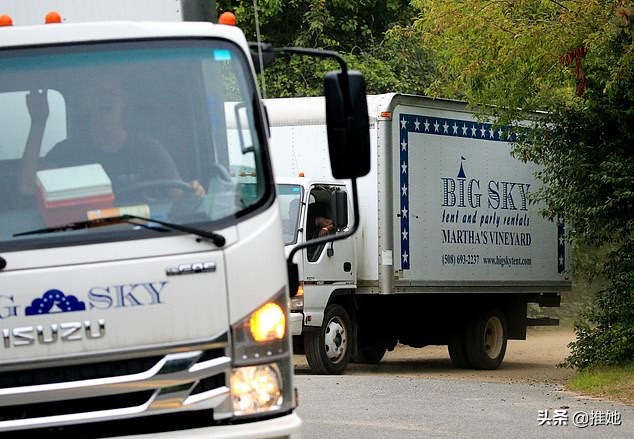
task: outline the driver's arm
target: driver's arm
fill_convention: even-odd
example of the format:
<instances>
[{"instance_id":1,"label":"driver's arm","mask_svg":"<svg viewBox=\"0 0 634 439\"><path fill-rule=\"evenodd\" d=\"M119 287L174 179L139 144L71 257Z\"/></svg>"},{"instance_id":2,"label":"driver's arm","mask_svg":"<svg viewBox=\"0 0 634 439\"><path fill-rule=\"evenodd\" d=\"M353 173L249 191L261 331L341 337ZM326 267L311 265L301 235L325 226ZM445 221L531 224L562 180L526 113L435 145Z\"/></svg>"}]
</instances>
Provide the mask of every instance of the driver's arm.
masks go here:
<instances>
[{"instance_id":1,"label":"driver's arm","mask_svg":"<svg viewBox=\"0 0 634 439\"><path fill-rule=\"evenodd\" d=\"M151 145L152 153L148 156L152 157L151 168L152 179L178 180L182 180L182 179L171 156L159 142L152 141ZM198 180L194 180L189 182L195 193L201 197L206 195L206 190ZM179 197L182 193L182 189L173 188L168 191L171 198Z\"/></svg>"},{"instance_id":2,"label":"driver's arm","mask_svg":"<svg viewBox=\"0 0 634 439\"><path fill-rule=\"evenodd\" d=\"M49 114L49 107L47 97L47 90L34 91L27 93L26 98L26 102L31 120L31 124L25 147L20 165L20 171L18 177L17 188L20 194L27 195L32 195L35 191L35 175L39 168L39 162L42 145L42 141L44 132Z\"/></svg>"}]
</instances>

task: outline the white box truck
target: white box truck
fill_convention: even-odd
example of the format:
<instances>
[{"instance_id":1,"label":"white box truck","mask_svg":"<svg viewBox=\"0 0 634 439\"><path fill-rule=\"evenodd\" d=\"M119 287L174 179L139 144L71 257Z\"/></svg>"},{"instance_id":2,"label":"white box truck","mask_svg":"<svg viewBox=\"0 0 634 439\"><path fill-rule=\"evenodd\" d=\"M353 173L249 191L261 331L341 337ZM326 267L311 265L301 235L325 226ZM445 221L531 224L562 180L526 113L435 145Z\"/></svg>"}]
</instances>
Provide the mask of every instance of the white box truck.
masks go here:
<instances>
[{"instance_id":1,"label":"white box truck","mask_svg":"<svg viewBox=\"0 0 634 439\"><path fill-rule=\"evenodd\" d=\"M291 280L285 258L279 202L271 169L266 123L256 83L252 54L242 32L236 27L210 23L215 9L212 2L188 0L44 0L36 2L17 0L0 3L0 437L51 436L69 438L117 437L186 438L300 438L302 421L297 417L288 311ZM367 132L367 110L362 76L343 68L326 76L325 85L334 112L332 146L342 153L348 149L341 139L352 134L343 124L356 121ZM337 176L353 178L368 171L370 142L354 142L365 159L356 162L332 160ZM248 168L253 179L246 185L229 175L236 168Z\"/></svg>"},{"instance_id":2,"label":"white box truck","mask_svg":"<svg viewBox=\"0 0 634 439\"><path fill-rule=\"evenodd\" d=\"M496 369L504 358L507 339L525 339L527 326L556 324L555 319L527 317L527 303L558 307L561 292L571 287L566 272L568 261L562 226L544 219L528 195L540 186L534 175L535 166L512 158L506 130L477 120L464 103L398 94L367 96L370 119L371 173L358 181L361 222L359 233L348 239L304 250L294 257L300 266L301 293L293 299L293 312L301 315L302 324L293 328L296 350L304 349L311 369L324 373L343 373L349 361L377 363L397 342L411 346L446 345L454 365L463 368ZM350 227L345 199L350 185L333 179L323 152L327 146L323 99L319 98L266 99L271 129L271 145L287 245L292 246L318 233L323 224L314 218L324 212L335 222L328 232L338 234Z\"/></svg>"}]
</instances>

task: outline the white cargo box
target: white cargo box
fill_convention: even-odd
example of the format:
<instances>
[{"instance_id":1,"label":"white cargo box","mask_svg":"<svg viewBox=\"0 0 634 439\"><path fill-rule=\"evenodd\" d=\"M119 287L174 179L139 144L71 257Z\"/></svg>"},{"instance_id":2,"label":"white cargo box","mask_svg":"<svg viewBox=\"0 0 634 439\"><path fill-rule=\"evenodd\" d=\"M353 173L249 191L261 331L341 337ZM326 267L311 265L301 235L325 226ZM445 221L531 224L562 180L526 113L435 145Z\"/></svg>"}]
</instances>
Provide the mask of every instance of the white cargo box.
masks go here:
<instances>
[{"instance_id":1,"label":"white cargo box","mask_svg":"<svg viewBox=\"0 0 634 439\"><path fill-rule=\"evenodd\" d=\"M357 254L359 286L384 292L447 291L536 291L569 289L570 281L566 274L569 263L561 225L546 219L540 213L541 205L532 203L529 194L540 188L540 182L535 178L536 165L513 158L506 130L481 121L460 102L397 94L368 96L372 153L371 173L359 180L361 220ZM275 174L293 176L300 172L311 178L332 178L328 164L328 151L323 98L301 98L297 99L271 99L266 101L271 127L271 146Z\"/></svg>"}]
</instances>

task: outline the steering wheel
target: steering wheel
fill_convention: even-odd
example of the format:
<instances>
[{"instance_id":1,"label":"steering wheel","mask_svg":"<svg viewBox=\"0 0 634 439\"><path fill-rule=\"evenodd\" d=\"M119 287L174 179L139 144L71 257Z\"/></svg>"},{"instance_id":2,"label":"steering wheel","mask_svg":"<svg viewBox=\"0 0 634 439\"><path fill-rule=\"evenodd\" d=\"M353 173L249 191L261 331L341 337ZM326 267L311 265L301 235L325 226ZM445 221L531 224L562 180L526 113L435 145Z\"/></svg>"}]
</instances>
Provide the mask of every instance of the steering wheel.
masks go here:
<instances>
[{"instance_id":1,"label":"steering wheel","mask_svg":"<svg viewBox=\"0 0 634 439\"><path fill-rule=\"evenodd\" d=\"M155 179L153 180L147 180L131 184L121 188L117 189L116 193L117 197L122 199L138 197L142 198L145 202L155 202L162 199L170 198L169 189L175 189L184 191L190 194L194 194L195 190L191 185L181 180L173 179Z\"/></svg>"}]
</instances>

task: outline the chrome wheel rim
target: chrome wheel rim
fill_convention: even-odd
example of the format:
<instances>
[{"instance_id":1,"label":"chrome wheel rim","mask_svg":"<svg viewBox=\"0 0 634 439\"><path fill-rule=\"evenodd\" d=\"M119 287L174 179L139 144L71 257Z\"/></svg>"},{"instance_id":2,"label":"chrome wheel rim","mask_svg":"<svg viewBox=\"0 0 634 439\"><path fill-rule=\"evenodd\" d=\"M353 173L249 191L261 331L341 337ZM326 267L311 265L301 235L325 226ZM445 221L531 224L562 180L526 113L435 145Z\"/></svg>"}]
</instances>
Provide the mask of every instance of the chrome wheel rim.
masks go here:
<instances>
[{"instance_id":1,"label":"chrome wheel rim","mask_svg":"<svg viewBox=\"0 0 634 439\"><path fill-rule=\"evenodd\" d=\"M324 339L325 347L325 351L328 358L332 363L337 363L343 358L347 348L347 336L345 327L339 318L332 318L326 326Z\"/></svg>"}]
</instances>

